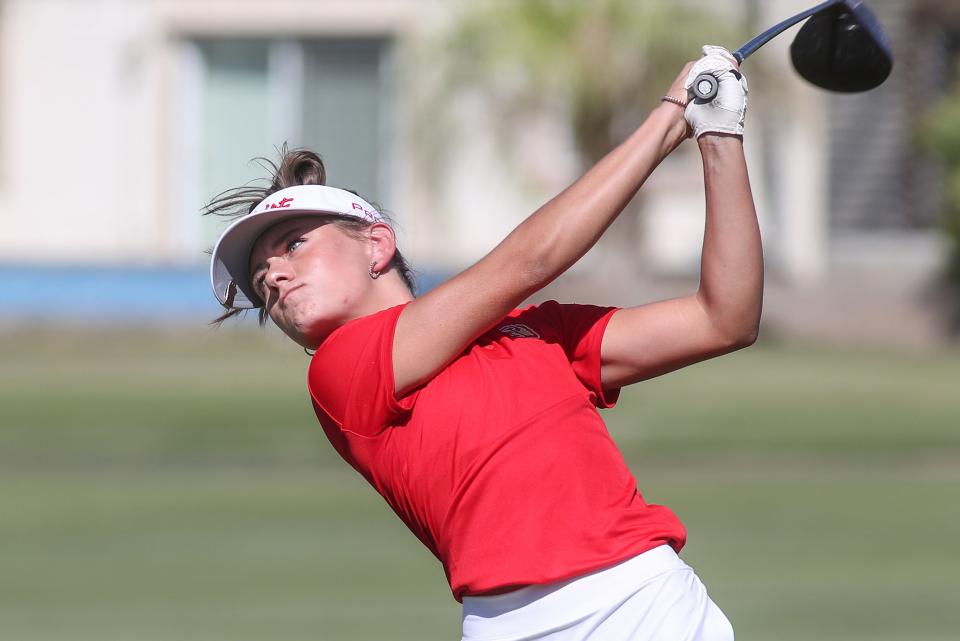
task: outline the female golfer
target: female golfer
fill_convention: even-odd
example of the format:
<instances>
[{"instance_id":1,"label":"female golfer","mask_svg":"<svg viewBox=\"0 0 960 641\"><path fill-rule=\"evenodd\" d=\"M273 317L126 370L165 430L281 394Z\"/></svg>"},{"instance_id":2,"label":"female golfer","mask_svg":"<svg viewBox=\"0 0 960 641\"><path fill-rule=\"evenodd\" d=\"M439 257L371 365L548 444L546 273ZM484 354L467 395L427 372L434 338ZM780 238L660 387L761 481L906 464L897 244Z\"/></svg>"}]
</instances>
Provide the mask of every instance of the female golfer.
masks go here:
<instances>
[{"instance_id":1,"label":"female golfer","mask_svg":"<svg viewBox=\"0 0 960 641\"><path fill-rule=\"evenodd\" d=\"M685 540L685 528L668 508L646 503L596 409L613 406L622 387L753 343L761 310L762 266L761 244L742 148L746 84L726 50L705 46L703 58L685 67L662 102L633 134L574 183L527 218L482 260L416 299L392 229L374 207L354 193L326 186L323 164L315 154L300 150L285 155L268 189L239 189L211 204L218 214L244 209L218 241L212 259L212 285L228 316L245 308L258 308L294 341L315 352L309 367L308 388L317 416L333 447L380 493L394 511L442 563L454 597L463 603L463 640L732 640L732 628L693 572L677 555ZM516 306L564 272L595 244L657 165L692 133L704 159L706 224L699 291L688 296L627 309L547 303L519 310ZM717 76L720 94L712 103L690 102L691 80L704 71Z\"/></svg>"}]
</instances>

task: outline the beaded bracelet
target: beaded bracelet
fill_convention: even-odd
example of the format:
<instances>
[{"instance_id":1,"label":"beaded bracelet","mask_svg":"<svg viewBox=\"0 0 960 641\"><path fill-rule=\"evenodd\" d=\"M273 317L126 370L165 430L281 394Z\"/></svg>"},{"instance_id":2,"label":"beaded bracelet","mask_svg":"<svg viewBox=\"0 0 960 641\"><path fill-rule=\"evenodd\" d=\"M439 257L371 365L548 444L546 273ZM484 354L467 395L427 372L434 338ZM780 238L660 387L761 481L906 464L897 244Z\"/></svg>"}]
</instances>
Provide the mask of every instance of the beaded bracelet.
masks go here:
<instances>
[{"instance_id":1,"label":"beaded bracelet","mask_svg":"<svg viewBox=\"0 0 960 641\"><path fill-rule=\"evenodd\" d=\"M685 109L688 105L688 103L678 98L673 97L668 95L664 95L666 96L661 97L661 101L670 102L678 105Z\"/></svg>"}]
</instances>

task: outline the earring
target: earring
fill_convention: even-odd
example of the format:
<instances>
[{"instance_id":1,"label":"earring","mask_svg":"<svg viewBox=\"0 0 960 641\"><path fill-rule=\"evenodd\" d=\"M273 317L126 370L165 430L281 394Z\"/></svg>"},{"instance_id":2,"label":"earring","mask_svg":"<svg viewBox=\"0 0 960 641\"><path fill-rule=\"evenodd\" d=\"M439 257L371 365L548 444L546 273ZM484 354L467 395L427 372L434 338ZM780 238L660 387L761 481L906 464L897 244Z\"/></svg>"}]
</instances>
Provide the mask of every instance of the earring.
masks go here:
<instances>
[{"instance_id":1,"label":"earring","mask_svg":"<svg viewBox=\"0 0 960 641\"><path fill-rule=\"evenodd\" d=\"M372 262L369 269L369 274L372 279L376 280L380 276L380 272L378 271L374 271L374 267L376 264L376 262Z\"/></svg>"}]
</instances>

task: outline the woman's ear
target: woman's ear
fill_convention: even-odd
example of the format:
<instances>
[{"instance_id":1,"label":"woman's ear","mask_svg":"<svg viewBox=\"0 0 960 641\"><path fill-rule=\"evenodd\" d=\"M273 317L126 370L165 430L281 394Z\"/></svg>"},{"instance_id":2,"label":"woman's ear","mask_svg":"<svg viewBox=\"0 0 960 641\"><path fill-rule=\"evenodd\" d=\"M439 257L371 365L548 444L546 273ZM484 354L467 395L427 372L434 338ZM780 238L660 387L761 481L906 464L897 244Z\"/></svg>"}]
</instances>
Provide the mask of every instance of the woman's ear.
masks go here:
<instances>
[{"instance_id":1,"label":"woman's ear","mask_svg":"<svg viewBox=\"0 0 960 641\"><path fill-rule=\"evenodd\" d=\"M382 272L387 270L396 252L396 238L394 230L388 225L384 223L374 223L368 230L370 242L370 260L372 264L372 270L378 272Z\"/></svg>"}]
</instances>

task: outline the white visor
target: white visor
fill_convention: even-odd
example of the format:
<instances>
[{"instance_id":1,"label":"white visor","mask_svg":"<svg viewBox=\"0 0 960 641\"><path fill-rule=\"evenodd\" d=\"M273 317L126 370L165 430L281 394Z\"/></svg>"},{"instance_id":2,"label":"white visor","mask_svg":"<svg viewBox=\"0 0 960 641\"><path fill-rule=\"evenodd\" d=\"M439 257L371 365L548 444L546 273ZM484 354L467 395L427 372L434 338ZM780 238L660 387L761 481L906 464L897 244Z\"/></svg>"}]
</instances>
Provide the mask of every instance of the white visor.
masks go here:
<instances>
[{"instance_id":1,"label":"white visor","mask_svg":"<svg viewBox=\"0 0 960 641\"><path fill-rule=\"evenodd\" d=\"M252 212L235 220L220 236L213 250L210 269L212 289L221 305L233 308L258 308L264 303L254 291L249 272L249 263L251 251L255 242L266 229L284 220L299 216L315 214L334 214L358 218L369 223L384 222L383 217L371 204L349 191L323 185L301 185L283 189L272 194L259 203Z\"/></svg>"}]
</instances>

